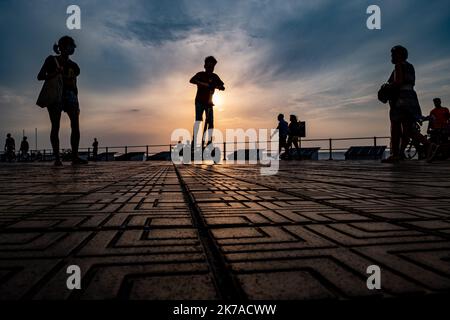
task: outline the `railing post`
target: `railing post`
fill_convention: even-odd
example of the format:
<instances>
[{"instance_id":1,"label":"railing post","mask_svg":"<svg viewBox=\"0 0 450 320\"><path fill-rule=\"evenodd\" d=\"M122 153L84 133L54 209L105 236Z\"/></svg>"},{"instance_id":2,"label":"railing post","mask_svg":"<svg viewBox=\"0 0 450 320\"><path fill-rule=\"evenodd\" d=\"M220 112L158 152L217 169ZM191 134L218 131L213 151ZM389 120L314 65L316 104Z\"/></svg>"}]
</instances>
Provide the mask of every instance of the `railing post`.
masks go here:
<instances>
[{"instance_id":1,"label":"railing post","mask_svg":"<svg viewBox=\"0 0 450 320\"><path fill-rule=\"evenodd\" d=\"M43 160L45 163L46 159L46 151L44 148L43 153Z\"/></svg>"},{"instance_id":2,"label":"railing post","mask_svg":"<svg viewBox=\"0 0 450 320\"><path fill-rule=\"evenodd\" d=\"M146 149L146 160L148 160L149 154L149 147L147 144Z\"/></svg>"},{"instance_id":3,"label":"railing post","mask_svg":"<svg viewBox=\"0 0 450 320\"><path fill-rule=\"evenodd\" d=\"M129 154L128 153L128 148L129 147L125 146L125 155Z\"/></svg>"},{"instance_id":4,"label":"railing post","mask_svg":"<svg viewBox=\"0 0 450 320\"><path fill-rule=\"evenodd\" d=\"M332 138L330 138L329 141L329 160L333 160L332 152L333 152Z\"/></svg>"},{"instance_id":5,"label":"railing post","mask_svg":"<svg viewBox=\"0 0 450 320\"><path fill-rule=\"evenodd\" d=\"M89 161L90 157L90 148L88 148L88 153L87 158Z\"/></svg>"},{"instance_id":6,"label":"railing post","mask_svg":"<svg viewBox=\"0 0 450 320\"><path fill-rule=\"evenodd\" d=\"M223 145L223 161L224 161L228 160L226 158L226 143L224 140Z\"/></svg>"},{"instance_id":7,"label":"railing post","mask_svg":"<svg viewBox=\"0 0 450 320\"><path fill-rule=\"evenodd\" d=\"M109 149L108 146L107 148L106 146L106 161L109 161L109 151L108 153Z\"/></svg>"},{"instance_id":8,"label":"railing post","mask_svg":"<svg viewBox=\"0 0 450 320\"><path fill-rule=\"evenodd\" d=\"M374 147L377 147L377 138L375 135L374 140Z\"/></svg>"}]
</instances>

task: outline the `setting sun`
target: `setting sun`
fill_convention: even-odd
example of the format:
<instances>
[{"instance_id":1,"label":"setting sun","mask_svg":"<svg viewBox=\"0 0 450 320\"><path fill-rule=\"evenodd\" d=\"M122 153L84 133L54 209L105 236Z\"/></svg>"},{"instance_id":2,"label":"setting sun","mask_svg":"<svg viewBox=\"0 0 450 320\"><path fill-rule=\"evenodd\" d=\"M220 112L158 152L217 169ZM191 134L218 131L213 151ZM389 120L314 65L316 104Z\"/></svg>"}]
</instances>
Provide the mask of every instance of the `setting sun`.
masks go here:
<instances>
[{"instance_id":1,"label":"setting sun","mask_svg":"<svg viewBox=\"0 0 450 320\"><path fill-rule=\"evenodd\" d=\"M213 102L216 107L217 107L219 111L222 111L224 106L224 99L223 95L220 91L216 91L214 94L213 98Z\"/></svg>"}]
</instances>

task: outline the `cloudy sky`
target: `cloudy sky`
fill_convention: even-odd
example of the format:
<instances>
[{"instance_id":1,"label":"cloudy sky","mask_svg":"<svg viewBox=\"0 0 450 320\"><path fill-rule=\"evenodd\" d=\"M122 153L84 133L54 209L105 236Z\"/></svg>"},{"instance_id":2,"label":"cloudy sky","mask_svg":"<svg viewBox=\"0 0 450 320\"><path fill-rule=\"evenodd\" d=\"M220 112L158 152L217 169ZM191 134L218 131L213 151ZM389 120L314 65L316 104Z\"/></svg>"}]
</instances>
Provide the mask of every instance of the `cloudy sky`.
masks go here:
<instances>
[{"instance_id":1,"label":"cloudy sky","mask_svg":"<svg viewBox=\"0 0 450 320\"><path fill-rule=\"evenodd\" d=\"M191 128L193 124L195 87L188 83L191 76L202 69L204 56L213 55L219 60L216 71L226 83L226 91L218 94L215 118L217 128L270 128L276 125L276 115L280 112L296 114L308 123L308 136L312 138L329 137L386 135L389 131L387 108L376 100L377 89L388 77L392 69L390 62L390 47L401 43L410 50L410 61L416 66L417 82L416 87L424 113L429 113L433 96L441 96L446 105L450 105L450 13L447 0L346 1L340 0L246 0L191 0L187 1L109 0L95 1L27 0L0 0L1 49L0 54L0 133L2 138L8 131L20 137L23 128L34 142L34 127L39 129L39 147L48 146L49 122L47 112L34 104L42 83L35 78L45 58L52 53L52 44L61 36L67 34L75 37L78 47L73 59L82 67L79 82L83 146L88 146L95 135L103 145L169 143L171 131L176 128ZM71 4L80 5L82 13L82 29L70 31L66 28L66 7ZM366 9L371 4L380 5L382 13L382 30L373 31L366 28ZM63 147L68 145L68 120L65 116L61 134Z\"/></svg>"}]
</instances>

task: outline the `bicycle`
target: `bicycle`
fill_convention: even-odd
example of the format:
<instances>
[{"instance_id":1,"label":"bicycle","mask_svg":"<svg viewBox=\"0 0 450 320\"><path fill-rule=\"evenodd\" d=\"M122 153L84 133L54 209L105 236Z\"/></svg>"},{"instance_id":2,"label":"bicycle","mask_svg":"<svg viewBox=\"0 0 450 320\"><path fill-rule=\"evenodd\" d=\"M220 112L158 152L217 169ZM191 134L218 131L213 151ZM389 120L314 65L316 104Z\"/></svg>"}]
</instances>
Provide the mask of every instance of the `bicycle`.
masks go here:
<instances>
[{"instance_id":1,"label":"bicycle","mask_svg":"<svg viewBox=\"0 0 450 320\"><path fill-rule=\"evenodd\" d=\"M410 138L408 143L407 146L404 151L404 155L405 159L410 160L416 159L417 157L420 161L421 160L425 159L427 156L423 146L421 146L419 142L414 140L415 139ZM413 132L415 134L421 134L421 130L423 122L430 120L427 118L422 118L414 123Z\"/></svg>"}]
</instances>

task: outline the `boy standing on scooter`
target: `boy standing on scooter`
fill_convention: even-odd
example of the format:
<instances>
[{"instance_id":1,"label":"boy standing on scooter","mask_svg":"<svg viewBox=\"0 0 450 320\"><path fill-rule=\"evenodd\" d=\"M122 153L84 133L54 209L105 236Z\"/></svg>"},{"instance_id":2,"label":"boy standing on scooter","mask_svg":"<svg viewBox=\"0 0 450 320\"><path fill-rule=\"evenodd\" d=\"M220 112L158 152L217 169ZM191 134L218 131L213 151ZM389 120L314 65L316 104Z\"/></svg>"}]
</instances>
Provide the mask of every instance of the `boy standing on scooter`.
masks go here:
<instances>
[{"instance_id":1,"label":"boy standing on scooter","mask_svg":"<svg viewBox=\"0 0 450 320\"><path fill-rule=\"evenodd\" d=\"M210 56L205 59L204 71L199 72L191 78L190 83L197 85L197 92L195 100L195 120L193 138L193 148L197 147L197 138L200 124L203 120L203 112L206 116L202 140L202 150L204 146L204 135L207 129L214 129L213 105L214 107L213 99L213 95L216 89L223 91L225 90L224 84L218 75L214 73L214 69L218 61L212 56ZM212 136L209 134L208 144L212 143Z\"/></svg>"}]
</instances>

